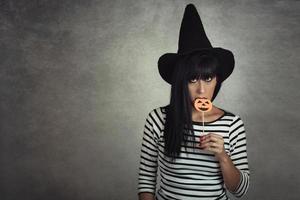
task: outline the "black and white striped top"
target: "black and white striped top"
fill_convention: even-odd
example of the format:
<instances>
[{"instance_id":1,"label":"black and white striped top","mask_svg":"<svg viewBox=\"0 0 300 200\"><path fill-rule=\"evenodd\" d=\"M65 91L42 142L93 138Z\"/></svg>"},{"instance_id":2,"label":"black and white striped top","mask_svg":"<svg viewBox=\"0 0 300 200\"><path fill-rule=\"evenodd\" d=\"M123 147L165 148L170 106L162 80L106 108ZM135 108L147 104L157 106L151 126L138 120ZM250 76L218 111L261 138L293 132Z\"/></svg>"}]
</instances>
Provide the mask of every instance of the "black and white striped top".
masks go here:
<instances>
[{"instance_id":1,"label":"black and white striped top","mask_svg":"<svg viewBox=\"0 0 300 200\"><path fill-rule=\"evenodd\" d=\"M226 190L219 164L213 153L197 148L193 148L192 141L188 142L187 149L181 147L181 153L177 159L173 162L164 156L163 150L164 146L163 132L166 113L165 107L159 107L152 110L147 116L144 128L141 150L138 186L138 193L145 192L155 193L156 200L171 200L175 199L190 200L196 200L229 199L226 194ZM204 123L204 134L212 132L223 136L226 153L230 156L234 164L239 170L241 177L239 185L232 194L237 197L241 197L247 192L249 185L249 178L250 172L248 167L248 163L246 147L246 137L245 128L243 122L239 116L224 110L225 114L214 121ZM196 141L200 140L199 136L203 134L203 127L202 122L193 122L193 128L195 132L195 137Z\"/></svg>"}]
</instances>

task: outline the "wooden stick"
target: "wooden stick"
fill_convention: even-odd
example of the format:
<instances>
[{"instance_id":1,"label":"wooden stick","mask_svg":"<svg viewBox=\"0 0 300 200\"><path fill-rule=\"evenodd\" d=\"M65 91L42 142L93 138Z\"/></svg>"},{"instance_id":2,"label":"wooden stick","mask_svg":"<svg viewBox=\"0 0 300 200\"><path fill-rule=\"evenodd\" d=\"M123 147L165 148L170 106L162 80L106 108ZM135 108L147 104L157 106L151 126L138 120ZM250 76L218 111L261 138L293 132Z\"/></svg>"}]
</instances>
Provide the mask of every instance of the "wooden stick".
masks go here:
<instances>
[{"instance_id":1,"label":"wooden stick","mask_svg":"<svg viewBox=\"0 0 300 200\"><path fill-rule=\"evenodd\" d=\"M202 137L204 134L204 112L202 112L202 120L203 128L202 126L203 132Z\"/></svg>"}]
</instances>

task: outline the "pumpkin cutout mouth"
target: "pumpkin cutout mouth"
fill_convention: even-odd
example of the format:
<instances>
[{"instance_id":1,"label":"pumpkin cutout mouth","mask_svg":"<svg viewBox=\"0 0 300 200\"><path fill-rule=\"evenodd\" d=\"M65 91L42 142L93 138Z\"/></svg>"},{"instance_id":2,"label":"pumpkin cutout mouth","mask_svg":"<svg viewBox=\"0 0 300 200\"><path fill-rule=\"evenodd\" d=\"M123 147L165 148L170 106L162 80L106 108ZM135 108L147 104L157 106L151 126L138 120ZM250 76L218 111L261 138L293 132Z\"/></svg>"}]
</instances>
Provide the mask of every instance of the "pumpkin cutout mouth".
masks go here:
<instances>
[{"instance_id":1,"label":"pumpkin cutout mouth","mask_svg":"<svg viewBox=\"0 0 300 200\"><path fill-rule=\"evenodd\" d=\"M194 106L197 111L204 112L209 112L212 108L212 104L210 100L206 98L196 98L194 101Z\"/></svg>"}]
</instances>

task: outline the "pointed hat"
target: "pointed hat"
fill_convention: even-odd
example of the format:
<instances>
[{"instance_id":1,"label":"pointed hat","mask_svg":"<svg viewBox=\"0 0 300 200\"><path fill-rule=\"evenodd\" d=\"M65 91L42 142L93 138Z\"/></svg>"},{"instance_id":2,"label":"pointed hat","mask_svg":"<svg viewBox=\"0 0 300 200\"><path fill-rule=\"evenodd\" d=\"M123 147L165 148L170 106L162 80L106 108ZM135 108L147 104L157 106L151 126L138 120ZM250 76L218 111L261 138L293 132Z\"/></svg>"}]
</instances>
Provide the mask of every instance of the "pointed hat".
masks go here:
<instances>
[{"instance_id":1,"label":"pointed hat","mask_svg":"<svg viewBox=\"0 0 300 200\"><path fill-rule=\"evenodd\" d=\"M161 76L164 80L170 84L172 84L172 74L175 67L176 62L181 58L191 53L198 52L203 52L203 54L212 54L216 56L219 61L220 65L218 67L221 82L228 78L232 72L234 68L234 58L233 53L229 50L218 47L213 47L207 37L201 20L199 15L194 5L192 4L188 4L185 9L184 15L182 21L179 36L178 49L177 53L167 53L161 56L158 61L158 66L159 72Z\"/></svg>"}]
</instances>

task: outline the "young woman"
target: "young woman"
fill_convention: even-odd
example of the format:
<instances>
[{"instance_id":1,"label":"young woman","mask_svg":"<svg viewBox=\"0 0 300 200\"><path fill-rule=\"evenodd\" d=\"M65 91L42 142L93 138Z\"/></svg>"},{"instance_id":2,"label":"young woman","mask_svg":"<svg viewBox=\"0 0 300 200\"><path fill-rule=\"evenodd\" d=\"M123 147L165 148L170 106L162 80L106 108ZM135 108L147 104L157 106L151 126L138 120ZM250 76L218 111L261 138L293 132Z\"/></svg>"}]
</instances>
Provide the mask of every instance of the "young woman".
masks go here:
<instances>
[{"instance_id":1,"label":"young woman","mask_svg":"<svg viewBox=\"0 0 300 200\"><path fill-rule=\"evenodd\" d=\"M147 116L144 129L139 170L139 180L138 191L140 200L147 200L198 199L228 199L227 191L237 197L241 197L248 191L250 170L249 172L246 145L246 134L244 124L240 116L215 106L208 112L204 113L204 117L194 108L193 103L196 98L205 98L213 101L219 92L222 83L232 72L234 63L232 54L228 50L211 47L207 37L192 43L186 40L191 40L191 36L183 37L186 28L185 21L195 29L195 24L200 24L197 37L205 35L202 24L194 6L190 4L186 8L180 35L179 50L176 55L166 54L159 59L159 70L162 78L171 84L171 97L169 105L153 109Z\"/></svg>"}]
</instances>

